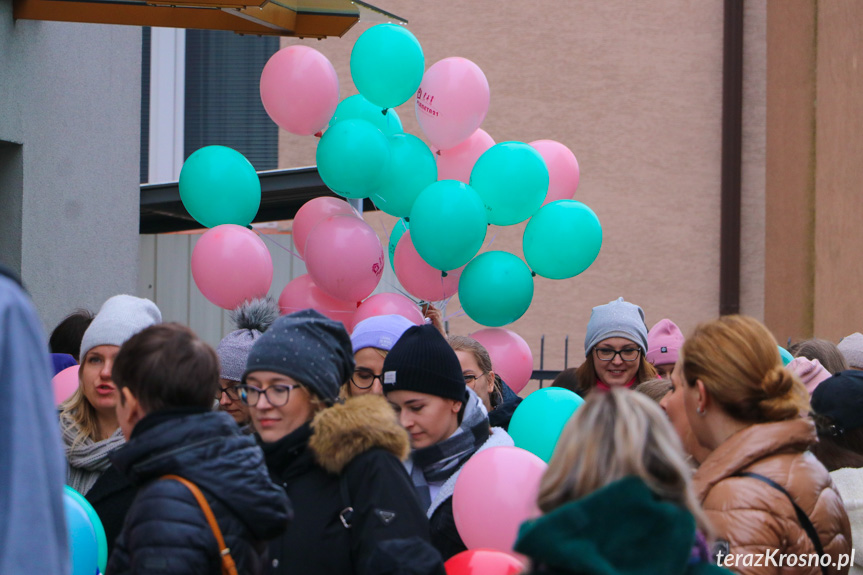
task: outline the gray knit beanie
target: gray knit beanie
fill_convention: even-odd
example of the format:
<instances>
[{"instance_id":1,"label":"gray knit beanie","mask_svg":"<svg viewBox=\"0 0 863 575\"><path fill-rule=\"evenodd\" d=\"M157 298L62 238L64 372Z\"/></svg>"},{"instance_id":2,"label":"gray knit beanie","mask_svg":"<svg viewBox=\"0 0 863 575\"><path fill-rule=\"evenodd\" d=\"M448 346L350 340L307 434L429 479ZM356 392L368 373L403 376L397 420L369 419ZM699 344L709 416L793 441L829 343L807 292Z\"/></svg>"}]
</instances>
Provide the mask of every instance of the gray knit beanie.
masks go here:
<instances>
[{"instance_id":1,"label":"gray knit beanie","mask_svg":"<svg viewBox=\"0 0 863 575\"><path fill-rule=\"evenodd\" d=\"M237 382L241 381L249 353L253 344L279 316L279 306L272 298L267 297L246 301L230 313L231 319L237 328L222 339L216 348L220 364L220 378Z\"/></svg>"},{"instance_id":2,"label":"gray knit beanie","mask_svg":"<svg viewBox=\"0 0 863 575\"><path fill-rule=\"evenodd\" d=\"M855 333L845 337L840 341L837 347L844 356L849 366L858 369L863 369L863 334L856 332Z\"/></svg>"},{"instance_id":3,"label":"gray knit beanie","mask_svg":"<svg viewBox=\"0 0 863 575\"><path fill-rule=\"evenodd\" d=\"M160 310L151 300L123 294L111 297L105 302L83 335L79 357L82 363L87 352L93 348L102 345L111 345L122 346L125 341L151 325L161 323L162 319Z\"/></svg>"},{"instance_id":4,"label":"gray knit beanie","mask_svg":"<svg viewBox=\"0 0 863 575\"><path fill-rule=\"evenodd\" d=\"M271 371L291 377L328 403L332 403L337 399L341 385L351 377L354 369L353 353L350 338L342 323L327 318L315 310L307 309L281 317L274 322L267 331L254 342L248 357L242 380L254 371Z\"/></svg>"},{"instance_id":5,"label":"gray knit beanie","mask_svg":"<svg viewBox=\"0 0 863 575\"><path fill-rule=\"evenodd\" d=\"M621 297L616 300L604 305L594 307L587 328L585 340L585 356L587 357L596 344L608 338L619 337L627 339L639 345L644 354L648 351L647 337L648 333L643 310L638 306L626 301Z\"/></svg>"}]
</instances>

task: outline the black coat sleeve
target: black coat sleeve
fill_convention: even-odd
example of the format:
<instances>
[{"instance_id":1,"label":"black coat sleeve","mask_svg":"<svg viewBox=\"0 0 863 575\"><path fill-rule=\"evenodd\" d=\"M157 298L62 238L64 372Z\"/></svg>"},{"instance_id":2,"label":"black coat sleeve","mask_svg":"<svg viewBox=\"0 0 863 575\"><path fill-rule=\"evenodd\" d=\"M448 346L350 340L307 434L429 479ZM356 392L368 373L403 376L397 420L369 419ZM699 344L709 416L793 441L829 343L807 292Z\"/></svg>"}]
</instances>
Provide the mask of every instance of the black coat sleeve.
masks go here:
<instances>
[{"instance_id":1,"label":"black coat sleeve","mask_svg":"<svg viewBox=\"0 0 863 575\"><path fill-rule=\"evenodd\" d=\"M445 561L457 554L467 549L458 532L454 519L452 497L449 497L436 509L431 518L431 541L435 548L438 550Z\"/></svg>"},{"instance_id":2,"label":"black coat sleeve","mask_svg":"<svg viewBox=\"0 0 863 575\"><path fill-rule=\"evenodd\" d=\"M141 490L126 518L122 532L117 541L106 568L106 575L163 575L181 573L188 575L207 575L221 572L221 562L217 541L201 509L191 492L183 485L176 481L155 481Z\"/></svg>"},{"instance_id":3,"label":"black coat sleeve","mask_svg":"<svg viewBox=\"0 0 863 575\"><path fill-rule=\"evenodd\" d=\"M357 456L343 471L342 481L346 482L350 506L354 509L351 527L351 553L356 573L366 573L366 567L381 542L389 540L416 537L426 542L430 541L429 524L414 487L403 465L394 455L382 449L374 449Z\"/></svg>"}]
</instances>

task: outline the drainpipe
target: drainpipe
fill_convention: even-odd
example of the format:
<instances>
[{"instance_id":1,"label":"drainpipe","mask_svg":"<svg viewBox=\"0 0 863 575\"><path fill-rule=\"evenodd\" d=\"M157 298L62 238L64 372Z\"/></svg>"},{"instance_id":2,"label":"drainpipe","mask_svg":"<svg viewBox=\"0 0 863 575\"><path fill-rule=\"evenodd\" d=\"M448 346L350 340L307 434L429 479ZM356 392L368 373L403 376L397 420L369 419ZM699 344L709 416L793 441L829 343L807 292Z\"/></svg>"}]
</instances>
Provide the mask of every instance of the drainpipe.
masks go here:
<instances>
[{"instance_id":1,"label":"drainpipe","mask_svg":"<svg viewBox=\"0 0 863 575\"><path fill-rule=\"evenodd\" d=\"M742 114L743 96L743 0L725 0L724 5L722 126L721 184L720 277L720 315L740 313L741 221Z\"/></svg>"}]
</instances>

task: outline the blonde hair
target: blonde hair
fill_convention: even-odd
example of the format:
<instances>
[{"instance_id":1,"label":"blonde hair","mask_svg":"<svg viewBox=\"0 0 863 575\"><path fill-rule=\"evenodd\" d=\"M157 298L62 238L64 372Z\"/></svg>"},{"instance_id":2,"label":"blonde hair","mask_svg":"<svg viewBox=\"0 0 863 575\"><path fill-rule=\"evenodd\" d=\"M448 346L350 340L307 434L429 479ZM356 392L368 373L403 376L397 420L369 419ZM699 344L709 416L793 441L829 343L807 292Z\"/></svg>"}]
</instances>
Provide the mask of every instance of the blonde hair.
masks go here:
<instances>
[{"instance_id":1,"label":"blonde hair","mask_svg":"<svg viewBox=\"0 0 863 575\"><path fill-rule=\"evenodd\" d=\"M710 395L728 415L741 422L759 423L792 419L809 410L809 397L805 387L793 373L783 367L777 343L767 328L755 318L739 315L729 315L699 325L684 344L680 352L682 359L683 375L687 385L692 386L701 380Z\"/></svg>"},{"instance_id":2,"label":"blonde hair","mask_svg":"<svg viewBox=\"0 0 863 575\"><path fill-rule=\"evenodd\" d=\"M664 378L656 377L637 385L633 390L647 396L657 403L659 403L667 393L671 391L672 385L670 380Z\"/></svg>"},{"instance_id":3,"label":"blonde hair","mask_svg":"<svg viewBox=\"0 0 863 575\"><path fill-rule=\"evenodd\" d=\"M79 368L79 385L72 395L59 406L60 415L61 419L69 419L74 425L75 437L73 441L73 447L88 438L95 442L101 439L101 431L98 422L98 416L96 410L87 399L82 390L81 373ZM80 364L84 366L84 361L90 352L88 351Z\"/></svg>"},{"instance_id":4,"label":"blonde hair","mask_svg":"<svg viewBox=\"0 0 863 575\"><path fill-rule=\"evenodd\" d=\"M691 513L700 529L706 533L710 532L709 524L695 497L691 484L691 470L685 459L680 440L660 407L647 396L624 389L613 388L608 392L591 394L565 426L549 466L540 483L538 506L545 513L573 500L579 499L627 476L636 476L642 479L655 495L665 501L675 503Z\"/></svg>"},{"instance_id":5,"label":"blonde hair","mask_svg":"<svg viewBox=\"0 0 863 575\"><path fill-rule=\"evenodd\" d=\"M593 347L589 352L585 360L576 370L575 375L578 381L578 386L576 392L584 397L596 387L597 377L595 368ZM643 349L639 355L639 368L635 377L635 382L633 387L657 377L657 373L655 367L647 360Z\"/></svg>"}]
</instances>

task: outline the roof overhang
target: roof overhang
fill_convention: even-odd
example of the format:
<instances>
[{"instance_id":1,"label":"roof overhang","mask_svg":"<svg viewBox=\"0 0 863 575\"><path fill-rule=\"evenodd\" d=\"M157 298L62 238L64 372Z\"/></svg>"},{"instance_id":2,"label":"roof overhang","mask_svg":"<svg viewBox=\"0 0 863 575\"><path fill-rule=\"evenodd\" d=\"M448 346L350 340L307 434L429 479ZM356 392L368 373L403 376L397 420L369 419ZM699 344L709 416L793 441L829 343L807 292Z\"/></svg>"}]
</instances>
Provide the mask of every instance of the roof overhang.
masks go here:
<instances>
[{"instance_id":1,"label":"roof overhang","mask_svg":"<svg viewBox=\"0 0 863 575\"><path fill-rule=\"evenodd\" d=\"M405 19L358 0L14 0L13 16L17 19L142 26L233 31L240 34L322 38L343 35L361 19L365 21L389 21L407 23Z\"/></svg>"},{"instance_id":2,"label":"roof overhang","mask_svg":"<svg viewBox=\"0 0 863 575\"><path fill-rule=\"evenodd\" d=\"M315 167L258 172L262 190L261 205L253 222L277 221L293 219L300 207L310 199L325 196L338 197L323 182ZM143 234L155 234L200 229L205 229L186 210L180 198L178 181L155 184L142 184L140 196L140 217L139 232ZM366 199L363 207L366 212L376 209L370 200Z\"/></svg>"}]
</instances>

